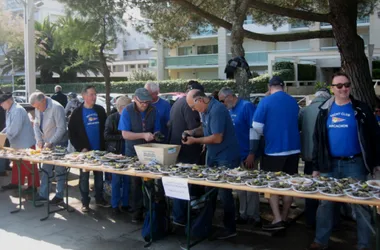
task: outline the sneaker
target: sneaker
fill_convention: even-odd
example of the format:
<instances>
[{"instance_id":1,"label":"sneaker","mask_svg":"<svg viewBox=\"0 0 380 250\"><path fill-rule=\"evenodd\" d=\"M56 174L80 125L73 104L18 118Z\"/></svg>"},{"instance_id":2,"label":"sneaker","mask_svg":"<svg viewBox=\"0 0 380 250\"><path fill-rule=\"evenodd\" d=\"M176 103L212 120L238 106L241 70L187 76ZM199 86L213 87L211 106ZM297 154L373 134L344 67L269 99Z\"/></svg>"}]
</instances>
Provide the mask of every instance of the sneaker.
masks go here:
<instances>
[{"instance_id":1,"label":"sneaker","mask_svg":"<svg viewBox=\"0 0 380 250\"><path fill-rule=\"evenodd\" d=\"M83 213L88 213L90 210L89 205L82 205L81 210Z\"/></svg>"},{"instance_id":2,"label":"sneaker","mask_svg":"<svg viewBox=\"0 0 380 250\"><path fill-rule=\"evenodd\" d=\"M172 223L173 225L182 226L180 227L185 227L186 225L187 224L178 221L174 221L173 219Z\"/></svg>"},{"instance_id":3,"label":"sneaker","mask_svg":"<svg viewBox=\"0 0 380 250\"><path fill-rule=\"evenodd\" d=\"M18 185L17 184L13 184L11 183L7 185L1 187L3 191L4 190L7 190L18 189Z\"/></svg>"},{"instance_id":4,"label":"sneaker","mask_svg":"<svg viewBox=\"0 0 380 250\"><path fill-rule=\"evenodd\" d=\"M55 196L49 203L49 204L54 205L59 205L64 204L64 202L63 198L59 198Z\"/></svg>"},{"instance_id":5,"label":"sneaker","mask_svg":"<svg viewBox=\"0 0 380 250\"><path fill-rule=\"evenodd\" d=\"M262 227L263 230L272 231L278 230L285 229L285 223L282 221L279 222L272 224L273 223L264 225Z\"/></svg>"},{"instance_id":6,"label":"sneaker","mask_svg":"<svg viewBox=\"0 0 380 250\"><path fill-rule=\"evenodd\" d=\"M248 219L247 224L252 226L254 228L262 228L262 224L261 221L258 221L254 219Z\"/></svg>"},{"instance_id":7,"label":"sneaker","mask_svg":"<svg viewBox=\"0 0 380 250\"><path fill-rule=\"evenodd\" d=\"M133 223L137 223L142 222L144 218L143 219L143 214L142 210L138 210L134 212L132 216L132 221Z\"/></svg>"},{"instance_id":8,"label":"sneaker","mask_svg":"<svg viewBox=\"0 0 380 250\"><path fill-rule=\"evenodd\" d=\"M116 208L112 208L112 215L116 216L122 214L122 212L117 206Z\"/></svg>"},{"instance_id":9,"label":"sneaker","mask_svg":"<svg viewBox=\"0 0 380 250\"><path fill-rule=\"evenodd\" d=\"M240 216L235 220L236 224L240 225L244 225L247 224L248 220L249 219L245 219Z\"/></svg>"},{"instance_id":10,"label":"sneaker","mask_svg":"<svg viewBox=\"0 0 380 250\"><path fill-rule=\"evenodd\" d=\"M226 230L222 230L224 231L217 232L214 236L214 238L218 240L222 240L230 238L235 237L237 236L237 232L236 231L234 232L230 232Z\"/></svg>"},{"instance_id":11,"label":"sneaker","mask_svg":"<svg viewBox=\"0 0 380 250\"><path fill-rule=\"evenodd\" d=\"M126 212L129 213L133 212L132 208L129 206L122 206L121 209L122 212Z\"/></svg>"},{"instance_id":12,"label":"sneaker","mask_svg":"<svg viewBox=\"0 0 380 250\"><path fill-rule=\"evenodd\" d=\"M102 207L108 208L112 206L104 199L103 199L99 201L96 201L96 205Z\"/></svg>"},{"instance_id":13,"label":"sneaker","mask_svg":"<svg viewBox=\"0 0 380 250\"><path fill-rule=\"evenodd\" d=\"M48 200L47 199L43 197L38 194L35 196L35 201L40 202L47 202Z\"/></svg>"},{"instance_id":14,"label":"sneaker","mask_svg":"<svg viewBox=\"0 0 380 250\"><path fill-rule=\"evenodd\" d=\"M329 248L326 246L324 246L318 243L314 242L309 246L309 247L304 250L325 250Z\"/></svg>"}]
</instances>

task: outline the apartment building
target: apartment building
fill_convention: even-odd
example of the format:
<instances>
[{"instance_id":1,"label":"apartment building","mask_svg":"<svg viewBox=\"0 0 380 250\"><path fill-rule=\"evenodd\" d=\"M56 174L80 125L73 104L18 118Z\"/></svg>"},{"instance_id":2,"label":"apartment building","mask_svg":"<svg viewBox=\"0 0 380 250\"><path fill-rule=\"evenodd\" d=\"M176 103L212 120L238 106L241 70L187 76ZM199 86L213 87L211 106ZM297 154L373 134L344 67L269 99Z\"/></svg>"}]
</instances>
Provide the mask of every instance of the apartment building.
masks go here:
<instances>
[{"instance_id":1,"label":"apartment building","mask_svg":"<svg viewBox=\"0 0 380 250\"><path fill-rule=\"evenodd\" d=\"M190 40L173 49L169 49L162 46L157 45L157 75L159 80L168 79L225 79L224 69L228 60L232 57L230 52L231 42L231 37L230 32L220 27L218 30L210 29L196 35L192 36ZM326 39L314 39L289 42L265 42L248 39L244 39L245 56L250 66L251 71L255 71L261 74L266 72L271 73L273 64L277 61L291 61L295 64L312 64L316 65L317 71L317 79L313 79L308 83L301 83L296 80L291 85L298 87L304 84L311 85L317 81L328 81L335 70L341 67L340 56L333 38ZM373 59L380 57L380 12L373 15L357 20L357 27L358 33L364 40L366 47L366 52L368 55L368 44L374 44ZM315 23L309 26L301 23L293 25L289 24L284 25L274 30L271 25L265 26L255 24L255 21L249 16L244 25L245 29L260 33L273 34L277 34L301 31L325 29L332 29L328 23Z\"/></svg>"}]
</instances>

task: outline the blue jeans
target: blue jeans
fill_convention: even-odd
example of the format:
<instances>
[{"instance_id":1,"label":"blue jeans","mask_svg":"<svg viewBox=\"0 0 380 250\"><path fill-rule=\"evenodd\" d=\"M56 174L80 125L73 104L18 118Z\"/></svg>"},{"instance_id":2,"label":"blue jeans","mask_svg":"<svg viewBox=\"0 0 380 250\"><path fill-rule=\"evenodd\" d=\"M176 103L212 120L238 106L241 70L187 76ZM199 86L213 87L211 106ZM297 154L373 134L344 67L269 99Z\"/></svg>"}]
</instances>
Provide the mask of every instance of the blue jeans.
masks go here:
<instances>
[{"instance_id":1,"label":"blue jeans","mask_svg":"<svg viewBox=\"0 0 380 250\"><path fill-rule=\"evenodd\" d=\"M126 208L129 204L129 200L130 180L130 176L112 173L112 193L111 202L112 208L117 208L121 199L122 202L122 206ZM121 197L120 190L122 184L122 188L123 187L122 195Z\"/></svg>"},{"instance_id":2,"label":"blue jeans","mask_svg":"<svg viewBox=\"0 0 380 250\"><path fill-rule=\"evenodd\" d=\"M48 164L43 164L42 167L42 172L40 188L39 193L40 196L46 199L48 199L50 190L48 190L48 186L49 178L53 178L53 169L55 166L55 175L57 183L56 188L56 197L59 198L63 199L65 186L66 176L66 171L67 171L65 167L56 166Z\"/></svg>"},{"instance_id":3,"label":"blue jeans","mask_svg":"<svg viewBox=\"0 0 380 250\"><path fill-rule=\"evenodd\" d=\"M82 198L82 204L86 206L88 206L90 202L89 191L89 172L84 172L81 168L80 172L79 185L80 191ZM95 171L93 171L94 176L95 188L95 197L96 201L101 201L104 199L103 196L103 172Z\"/></svg>"},{"instance_id":4,"label":"blue jeans","mask_svg":"<svg viewBox=\"0 0 380 250\"><path fill-rule=\"evenodd\" d=\"M326 201L321 201L317 211L316 236L314 242L327 246L334 224L334 208L337 203ZM336 160L332 160L332 171L322 175L330 177L339 178L351 177L361 180L366 180L366 169L362 157L357 157L348 161ZM371 234L371 230L367 223L371 223L371 209L367 206L352 204L352 209L356 216L357 225L358 249L365 248L370 248Z\"/></svg>"}]
</instances>

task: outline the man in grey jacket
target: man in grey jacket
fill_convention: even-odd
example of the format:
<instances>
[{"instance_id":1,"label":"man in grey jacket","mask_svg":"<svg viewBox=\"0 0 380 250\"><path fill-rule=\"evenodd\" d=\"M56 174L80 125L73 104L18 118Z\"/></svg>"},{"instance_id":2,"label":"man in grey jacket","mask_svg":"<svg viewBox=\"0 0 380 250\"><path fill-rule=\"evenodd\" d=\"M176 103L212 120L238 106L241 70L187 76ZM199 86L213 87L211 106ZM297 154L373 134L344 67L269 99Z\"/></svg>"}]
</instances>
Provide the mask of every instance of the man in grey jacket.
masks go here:
<instances>
[{"instance_id":1,"label":"man in grey jacket","mask_svg":"<svg viewBox=\"0 0 380 250\"><path fill-rule=\"evenodd\" d=\"M312 164L313 144L313 137L316 120L319 112L319 107L327 100L331 97L329 90L326 88L321 88L315 93L315 97L312 101L310 105L300 110L299 119L299 128L301 132L301 153L302 159L305 163L304 168L304 173L310 175L312 174L313 170ZM316 222L316 214L318 206L319 200L307 199L305 201L305 209L306 225L311 227L315 226Z\"/></svg>"},{"instance_id":2,"label":"man in grey jacket","mask_svg":"<svg viewBox=\"0 0 380 250\"><path fill-rule=\"evenodd\" d=\"M38 148L51 148L58 146L67 147L68 136L66 120L64 108L57 102L46 96L41 92L36 92L30 95L29 103L36 109L35 114L34 131ZM56 205L63 203L64 187L66 176L66 167L55 166L55 170L57 183L57 188L55 197L50 202L51 204ZM41 201L47 201L49 198L48 179L52 177L52 173L54 165L47 164L43 164L42 168L43 170L39 195L38 200Z\"/></svg>"}]
</instances>

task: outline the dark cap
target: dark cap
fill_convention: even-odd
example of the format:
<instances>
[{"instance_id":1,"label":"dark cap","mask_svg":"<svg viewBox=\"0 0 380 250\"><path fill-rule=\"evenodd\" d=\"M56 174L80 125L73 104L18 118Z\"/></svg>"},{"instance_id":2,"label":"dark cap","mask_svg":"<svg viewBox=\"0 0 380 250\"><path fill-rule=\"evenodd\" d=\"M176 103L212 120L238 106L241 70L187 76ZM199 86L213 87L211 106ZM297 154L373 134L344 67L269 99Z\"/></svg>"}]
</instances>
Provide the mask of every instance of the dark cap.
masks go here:
<instances>
[{"instance_id":1,"label":"dark cap","mask_svg":"<svg viewBox=\"0 0 380 250\"><path fill-rule=\"evenodd\" d=\"M282 79L278 76L274 76L270 79L269 84L270 86L277 85L283 86L285 85Z\"/></svg>"},{"instance_id":2,"label":"dark cap","mask_svg":"<svg viewBox=\"0 0 380 250\"><path fill-rule=\"evenodd\" d=\"M199 82L191 80L192 81L189 81L187 86L187 90L191 90L196 89L201 91L204 92L204 88Z\"/></svg>"},{"instance_id":3,"label":"dark cap","mask_svg":"<svg viewBox=\"0 0 380 250\"><path fill-rule=\"evenodd\" d=\"M143 88L137 88L135 92L135 96L141 101L152 101L152 98L147 89Z\"/></svg>"},{"instance_id":4,"label":"dark cap","mask_svg":"<svg viewBox=\"0 0 380 250\"><path fill-rule=\"evenodd\" d=\"M7 93L1 94L0 95L0 104L4 102L10 98L12 97L12 93L8 92Z\"/></svg>"}]
</instances>

